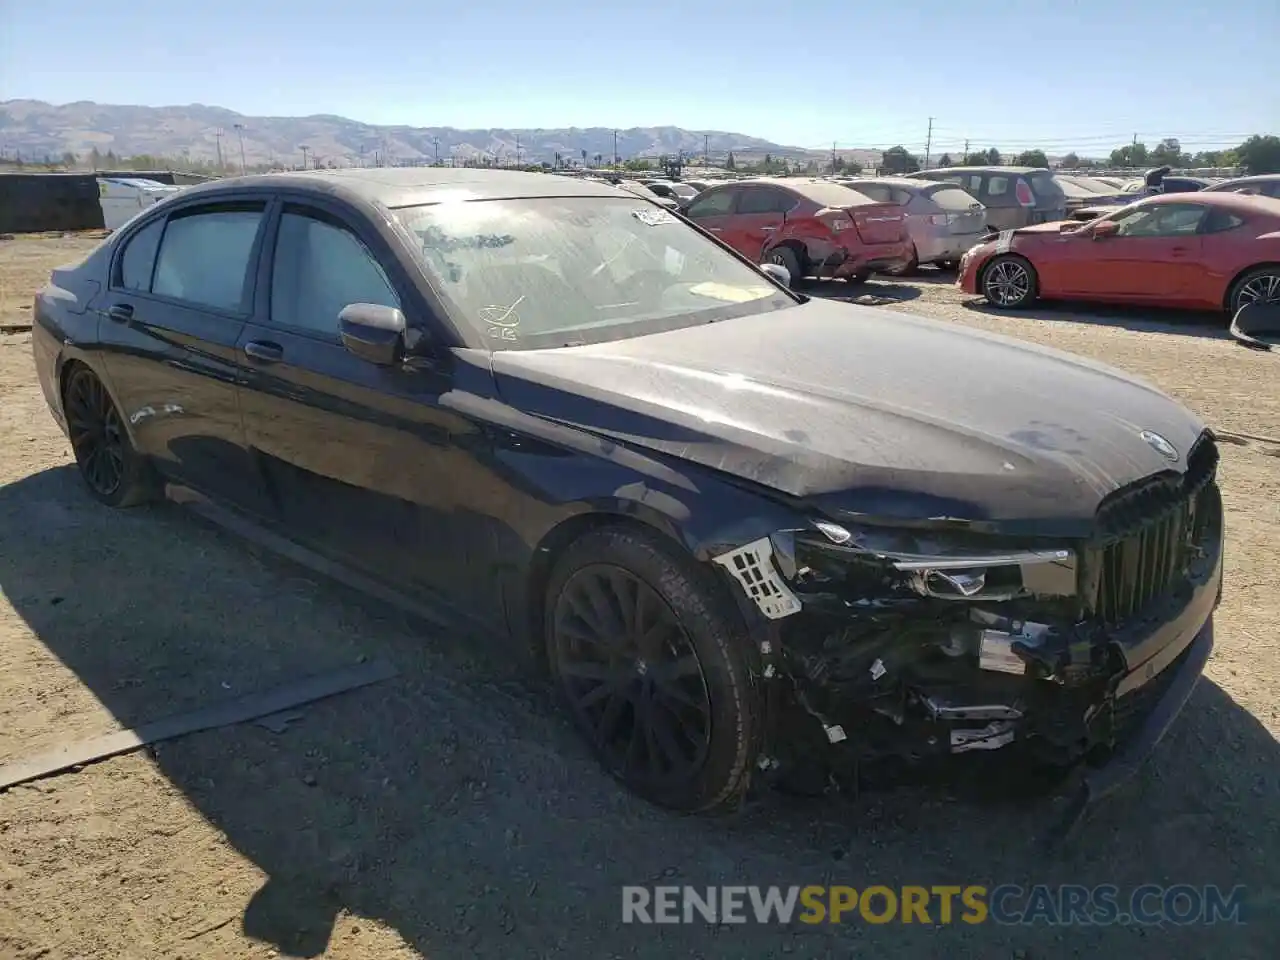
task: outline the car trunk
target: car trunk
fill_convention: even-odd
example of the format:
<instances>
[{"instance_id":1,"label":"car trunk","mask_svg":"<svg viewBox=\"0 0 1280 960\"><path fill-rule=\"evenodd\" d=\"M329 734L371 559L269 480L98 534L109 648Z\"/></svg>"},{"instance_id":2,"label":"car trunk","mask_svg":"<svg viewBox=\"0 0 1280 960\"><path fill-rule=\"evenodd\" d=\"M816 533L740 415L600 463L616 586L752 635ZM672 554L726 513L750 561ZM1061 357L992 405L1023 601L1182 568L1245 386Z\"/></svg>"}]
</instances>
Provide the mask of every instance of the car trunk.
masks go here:
<instances>
[{"instance_id":1,"label":"car trunk","mask_svg":"<svg viewBox=\"0 0 1280 960\"><path fill-rule=\"evenodd\" d=\"M895 243L902 241L905 230L905 216L900 205L893 203L867 202L869 203L847 207L847 211L854 223L857 234L863 243L869 245Z\"/></svg>"}]
</instances>

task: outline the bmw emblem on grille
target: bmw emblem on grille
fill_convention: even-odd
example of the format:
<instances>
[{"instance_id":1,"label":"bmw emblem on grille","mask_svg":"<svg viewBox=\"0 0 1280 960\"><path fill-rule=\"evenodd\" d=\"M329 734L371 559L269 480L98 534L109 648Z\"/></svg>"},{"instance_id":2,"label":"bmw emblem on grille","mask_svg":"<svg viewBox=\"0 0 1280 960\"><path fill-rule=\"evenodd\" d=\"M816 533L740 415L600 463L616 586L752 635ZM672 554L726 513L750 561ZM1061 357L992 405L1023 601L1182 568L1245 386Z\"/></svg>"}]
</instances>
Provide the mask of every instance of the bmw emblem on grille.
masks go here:
<instances>
[{"instance_id":1,"label":"bmw emblem on grille","mask_svg":"<svg viewBox=\"0 0 1280 960\"><path fill-rule=\"evenodd\" d=\"M1179 454L1176 448L1164 437L1154 432L1145 430L1140 433L1141 438L1158 453L1171 462L1176 462L1179 458Z\"/></svg>"}]
</instances>

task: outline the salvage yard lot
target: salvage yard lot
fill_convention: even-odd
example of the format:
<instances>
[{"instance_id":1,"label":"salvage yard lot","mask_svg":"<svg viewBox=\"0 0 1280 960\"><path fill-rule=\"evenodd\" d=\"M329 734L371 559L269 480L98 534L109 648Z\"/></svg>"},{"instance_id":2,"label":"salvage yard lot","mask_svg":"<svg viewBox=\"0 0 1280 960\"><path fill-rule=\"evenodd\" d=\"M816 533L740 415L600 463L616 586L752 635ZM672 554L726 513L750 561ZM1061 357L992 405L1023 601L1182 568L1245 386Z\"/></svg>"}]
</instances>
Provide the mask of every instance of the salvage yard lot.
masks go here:
<instances>
[{"instance_id":1,"label":"salvage yard lot","mask_svg":"<svg viewBox=\"0 0 1280 960\"><path fill-rule=\"evenodd\" d=\"M1280 920L1280 660L1275 627L1280 608L1280 360L1237 348L1209 318L1055 308L1002 317L966 301L941 274L912 279L814 290L1031 339L1108 362L1142 375L1190 405L1223 435L1221 472L1228 519L1225 593L1207 678L1141 778L1095 811L1075 841L1052 860L1032 845L1051 811L1044 803L961 801L922 787L801 803L767 796L732 818L673 818L626 795L605 778L535 682L488 658L477 640L445 635L214 530L172 506L113 514L82 494L66 442L47 413L32 370L29 333L0 335L0 762L364 660L391 660L398 678L303 708L282 732L250 724L201 733L0 793L0 957L525 957L1024 957L1272 957ZM845 924L841 927L621 927L622 884L876 884L1245 884L1252 907L1247 926L1077 928ZM0 326L29 324L31 293L52 266L80 256L96 241L80 236L0 239Z\"/></svg>"}]
</instances>

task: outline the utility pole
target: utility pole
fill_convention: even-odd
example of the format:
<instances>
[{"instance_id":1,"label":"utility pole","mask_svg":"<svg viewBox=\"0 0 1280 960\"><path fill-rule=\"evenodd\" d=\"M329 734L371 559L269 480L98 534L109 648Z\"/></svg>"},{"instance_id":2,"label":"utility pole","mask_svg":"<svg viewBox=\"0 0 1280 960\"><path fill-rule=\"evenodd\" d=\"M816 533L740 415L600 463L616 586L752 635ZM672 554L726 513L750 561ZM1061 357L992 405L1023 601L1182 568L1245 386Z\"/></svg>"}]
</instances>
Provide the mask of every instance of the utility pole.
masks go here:
<instances>
[{"instance_id":1,"label":"utility pole","mask_svg":"<svg viewBox=\"0 0 1280 960\"><path fill-rule=\"evenodd\" d=\"M439 136L433 136L432 138L434 150L435 164L439 165Z\"/></svg>"},{"instance_id":2,"label":"utility pole","mask_svg":"<svg viewBox=\"0 0 1280 960\"><path fill-rule=\"evenodd\" d=\"M970 141L967 137L964 144L964 154L962 158L962 165L967 163L967 158L969 154Z\"/></svg>"},{"instance_id":3,"label":"utility pole","mask_svg":"<svg viewBox=\"0 0 1280 960\"><path fill-rule=\"evenodd\" d=\"M243 137L244 124L237 123L233 125L238 134L241 157L241 175L244 175L246 171L244 144Z\"/></svg>"},{"instance_id":4,"label":"utility pole","mask_svg":"<svg viewBox=\"0 0 1280 960\"><path fill-rule=\"evenodd\" d=\"M928 129L927 133L925 154L923 167L928 170L931 150L932 129L934 118L928 117Z\"/></svg>"},{"instance_id":5,"label":"utility pole","mask_svg":"<svg viewBox=\"0 0 1280 960\"><path fill-rule=\"evenodd\" d=\"M221 143L224 132L220 127L215 132L217 168L221 174L224 164Z\"/></svg>"},{"instance_id":6,"label":"utility pole","mask_svg":"<svg viewBox=\"0 0 1280 960\"><path fill-rule=\"evenodd\" d=\"M515 135L516 157L516 167L520 166L521 162L521 148L519 135Z\"/></svg>"},{"instance_id":7,"label":"utility pole","mask_svg":"<svg viewBox=\"0 0 1280 960\"><path fill-rule=\"evenodd\" d=\"M301 145L299 148L301 152L303 161L302 167L305 171L308 167L308 156L309 146L305 145Z\"/></svg>"},{"instance_id":8,"label":"utility pole","mask_svg":"<svg viewBox=\"0 0 1280 960\"><path fill-rule=\"evenodd\" d=\"M704 134L704 147L703 162L704 166L709 165L709 135Z\"/></svg>"},{"instance_id":9,"label":"utility pole","mask_svg":"<svg viewBox=\"0 0 1280 960\"><path fill-rule=\"evenodd\" d=\"M620 162L620 158L618 154L618 132L615 128L613 132L613 141L614 145L613 152L613 166L616 168Z\"/></svg>"},{"instance_id":10,"label":"utility pole","mask_svg":"<svg viewBox=\"0 0 1280 960\"><path fill-rule=\"evenodd\" d=\"M837 169L837 144L833 141L831 158L832 156L832 173L835 174Z\"/></svg>"}]
</instances>

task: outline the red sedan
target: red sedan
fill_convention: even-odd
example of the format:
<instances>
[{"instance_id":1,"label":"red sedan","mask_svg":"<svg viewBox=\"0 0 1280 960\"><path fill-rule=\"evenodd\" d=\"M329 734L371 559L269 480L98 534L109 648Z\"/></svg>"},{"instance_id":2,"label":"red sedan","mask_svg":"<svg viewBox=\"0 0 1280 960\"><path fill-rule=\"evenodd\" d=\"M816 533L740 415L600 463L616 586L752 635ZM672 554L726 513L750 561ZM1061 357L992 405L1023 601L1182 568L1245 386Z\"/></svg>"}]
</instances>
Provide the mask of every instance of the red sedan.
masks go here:
<instances>
[{"instance_id":1,"label":"red sedan","mask_svg":"<svg viewBox=\"0 0 1280 960\"><path fill-rule=\"evenodd\" d=\"M702 192L684 209L685 217L757 263L772 263L785 267L795 281L807 276L863 281L874 272L904 268L913 259L905 212L897 203L876 202L844 185L810 178L758 179L731 182Z\"/></svg>"},{"instance_id":2,"label":"red sedan","mask_svg":"<svg viewBox=\"0 0 1280 960\"><path fill-rule=\"evenodd\" d=\"M995 307L1013 309L1028 306L1038 298L1236 312L1245 302L1280 302L1280 199L1229 193L1196 193L1151 196L1087 224L1071 222L1040 224L1004 232L967 252L962 260L956 285L967 293L983 295Z\"/></svg>"}]
</instances>

